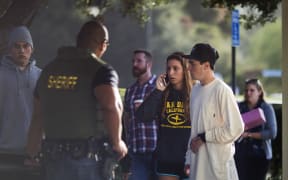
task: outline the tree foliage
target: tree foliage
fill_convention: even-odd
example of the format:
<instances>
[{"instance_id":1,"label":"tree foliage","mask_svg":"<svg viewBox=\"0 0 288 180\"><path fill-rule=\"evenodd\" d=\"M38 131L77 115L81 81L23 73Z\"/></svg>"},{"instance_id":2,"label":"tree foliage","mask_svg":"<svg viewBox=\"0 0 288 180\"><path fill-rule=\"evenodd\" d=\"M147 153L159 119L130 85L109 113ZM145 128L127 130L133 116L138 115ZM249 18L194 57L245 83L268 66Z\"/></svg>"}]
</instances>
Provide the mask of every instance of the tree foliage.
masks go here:
<instances>
[{"instance_id":1,"label":"tree foliage","mask_svg":"<svg viewBox=\"0 0 288 180\"><path fill-rule=\"evenodd\" d=\"M225 81L229 83L230 79L230 65L231 67L230 58L230 36L228 36L222 31L220 26L217 26L213 23L208 23L204 21L186 21L186 15L182 8L187 6L186 1L180 1L172 3L158 10L152 14L153 18L153 32L151 35L150 46L149 46L152 51L152 53L157 61L154 62L157 68L155 72L160 73L164 71L165 65L165 60L168 55L175 51L182 51L186 54L190 53L192 46L197 43L202 42L209 43L213 46L218 50L220 54L220 58L216 65L216 71L224 76ZM203 12L203 14L207 19L211 19L218 14L214 12L213 17L208 11L207 13ZM195 14L200 11L202 12L201 7L194 11Z\"/></svg>"},{"instance_id":2,"label":"tree foliage","mask_svg":"<svg viewBox=\"0 0 288 180\"><path fill-rule=\"evenodd\" d=\"M246 29L250 29L256 25L260 24L263 25L268 22L274 22L276 18L275 14L279 4L280 4L281 0L236 0L202 0L202 6L210 8L226 8L232 10L238 7L244 8L246 10L240 16L244 26ZM115 7L120 5L120 10L124 16L128 15L135 18L142 24L148 21L150 16L149 11L160 5L179 1L171 0L119 0L121 1L113 0L76 0L77 6L85 11L91 6L98 6L100 14L104 12L108 8ZM196 1L190 1L194 3Z\"/></svg>"},{"instance_id":3,"label":"tree foliage","mask_svg":"<svg viewBox=\"0 0 288 180\"><path fill-rule=\"evenodd\" d=\"M87 14L91 15L91 8L95 7L94 8L94 16L103 15L107 9L112 8L117 8L124 16L128 15L135 18L139 22L143 24L149 20L150 16L149 12L159 6L165 4L179 1L173 0L75 0L76 7L77 7L83 12ZM261 0L201 0L204 7L214 8L215 7L223 7L227 8L231 10L238 6L242 8L248 8L248 10L241 15L245 28L249 29L258 24L264 25L267 22L272 22L276 20L275 11L282 0L267 0L269 1ZM13 0L0 0L0 25L2 20L9 23L18 22L18 24L25 24L29 23L32 19L35 13L41 4L47 4L47 0L31 0L27 1ZM5 21L7 19L2 17L10 14L13 14L10 18L14 18L14 20ZM18 12L23 12L18 16L13 16ZM18 3L20 5L18 9L17 7ZM14 10L8 10L14 7ZM95 11L97 11L97 15L95 15Z\"/></svg>"},{"instance_id":4,"label":"tree foliage","mask_svg":"<svg viewBox=\"0 0 288 180\"><path fill-rule=\"evenodd\" d=\"M245 8L248 10L244 12L244 13L240 15L240 18L243 22L244 26L246 29L250 29L254 26L259 24L263 25L267 22L273 22L277 19L276 18L275 14L281 1L282 0L236 0L238 1L232 0L203 0L203 6L212 8L217 7L225 7L231 10L235 9L237 7Z\"/></svg>"},{"instance_id":5,"label":"tree foliage","mask_svg":"<svg viewBox=\"0 0 288 180\"><path fill-rule=\"evenodd\" d=\"M130 16L135 18L142 25L147 22L150 18L149 12L155 8L163 4L167 4L173 1L174 0L119 0L75 0L76 2L76 6L80 9L85 13L91 15L90 11L88 10L92 7L97 7L99 10L99 15L102 16L108 8L117 8L121 12L123 16Z\"/></svg>"},{"instance_id":6,"label":"tree foliage","mask_svg":"<svg viewBox=\"0 0 288 180\"><path fill-rule=\"evenodd\" d=\"M281 92L281 78L273 77L262 77L262 70L269 69L273 69L280 70L281 68L282 53L281 40L281 22L282 21L278 20L274 23L265 25L264 27L256 27L252 30L245 31L245 30L242 31L241 46L237 54L237 79L241 81L238 82L243 82L247 78L256 77L261 79L266 91L268 94L277 92Z\"/></svg>"}]
</instances>

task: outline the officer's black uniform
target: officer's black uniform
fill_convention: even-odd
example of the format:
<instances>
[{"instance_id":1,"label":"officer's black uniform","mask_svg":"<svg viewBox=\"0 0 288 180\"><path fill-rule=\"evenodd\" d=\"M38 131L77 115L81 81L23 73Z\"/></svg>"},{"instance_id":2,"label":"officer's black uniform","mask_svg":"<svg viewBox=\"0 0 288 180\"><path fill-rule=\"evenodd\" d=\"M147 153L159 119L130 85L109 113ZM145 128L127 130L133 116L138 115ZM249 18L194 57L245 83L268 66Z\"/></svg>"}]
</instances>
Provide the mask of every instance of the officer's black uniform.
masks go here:
<instances>
[{"instance_id":1,"label":"officer's black uniform","mask_svg":"<svg viewBox=\"0 0 288 180\"><path fill-rule=\"evenodd\" d=\"M87 138L91 136L98 138L104 135L103 121L98 103L94 96L94 87L101 84L110 84L116 86L118 85L118 76L111 66L106 65L103 61L99 59L91 53L86 50L70 47L65 48L61 48L56 59L45 67L38 82L36 89L36 95L41 99L41 105L44 121L44 127L46 138L59 139Z\"/></svg>"},{"instance_id":2,"label":"officer's black uniform","mask_svg":"<svg viewBox=\"0 0 288 180\"><path fill-rule=\"evenodd\" d=\"M71 47L59 48L57 58L46 66L43 70L35 90L35 96L40 99L44 125L45 139L42 149L44 154L44 161L58 160L68 156L76 160L89 157L95 160L98 139L106 136L103 120L100 107L94 95L94 88L98 85L105 84L109 84L113 86L118 86L118 77L116 71L110 66L98 58L92 53L87 50Z\"/></svg>"}]
</instances>

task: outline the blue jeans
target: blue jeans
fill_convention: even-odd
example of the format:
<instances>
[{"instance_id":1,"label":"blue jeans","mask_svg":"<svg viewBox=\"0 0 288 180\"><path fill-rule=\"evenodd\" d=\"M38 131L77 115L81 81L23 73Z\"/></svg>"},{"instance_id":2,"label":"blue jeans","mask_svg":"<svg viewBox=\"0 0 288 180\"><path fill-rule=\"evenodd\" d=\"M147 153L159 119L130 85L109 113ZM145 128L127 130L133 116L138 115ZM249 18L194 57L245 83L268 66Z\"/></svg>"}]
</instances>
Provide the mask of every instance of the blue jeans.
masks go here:
<instances>
[{"instance_id":1,"label":"blue jeans","mask_svg":"<svg viewBox=\"0 0 288 180\"><path fill-rule=\"evenodd\" d=\"M130 154L131 160L131 175L129 178L129 180L147 180L154 179L155 177L155 173L154 169L155 165L155 161L154 161L152 153L136 154L138 153L132 153Z\"/></svg>"},{"instance_id":2,"label":"blue jeans","mask_svg":"<svg viewBox=\"0 0 288 180\"><path fill-rule=\"evenodd\" d=\"M46 180L101 180L104 179L100 177L99 172L99 166L98 161L97 163L95 159L87 158L73 159L67 155L67 156L63 157L58 160L46 160L44 164L45 166L45 170Z\"/></svg>"}]
</instances>

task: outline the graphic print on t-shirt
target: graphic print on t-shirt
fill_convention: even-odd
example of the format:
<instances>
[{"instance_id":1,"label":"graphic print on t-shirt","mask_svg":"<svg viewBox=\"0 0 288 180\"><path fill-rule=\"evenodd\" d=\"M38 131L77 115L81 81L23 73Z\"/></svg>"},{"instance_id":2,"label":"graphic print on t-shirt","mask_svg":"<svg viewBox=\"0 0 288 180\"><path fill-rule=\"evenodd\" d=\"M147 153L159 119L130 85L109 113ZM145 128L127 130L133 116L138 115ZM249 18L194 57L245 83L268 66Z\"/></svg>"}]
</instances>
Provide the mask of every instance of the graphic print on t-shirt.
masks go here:
<instances>
[{"instance_id":1,"label":"graphic print on t-shirt","mask_svg":"<svg viewBox=\"0 0 288 180\"><path fill-rule=\"evenodd\" d=\"M166 117L161 123L161 127L172 128L191 128L190 123L190 121L186 119L184 112L184 102L182 101L171 101L167 100L165 105L166 107L166 112L165 110Z\"/></svg>"}]
</instances>

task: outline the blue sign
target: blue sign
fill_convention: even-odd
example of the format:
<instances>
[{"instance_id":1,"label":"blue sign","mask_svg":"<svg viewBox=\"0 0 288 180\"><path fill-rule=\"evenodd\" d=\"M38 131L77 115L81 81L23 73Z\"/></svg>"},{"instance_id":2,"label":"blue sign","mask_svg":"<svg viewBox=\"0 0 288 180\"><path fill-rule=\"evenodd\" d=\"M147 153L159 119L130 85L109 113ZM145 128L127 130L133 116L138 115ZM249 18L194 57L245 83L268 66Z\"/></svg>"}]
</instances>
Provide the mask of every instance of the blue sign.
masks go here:
<instances>
[{"instance_id":1,"label":"blue sign","mask_svg":"<svg viewBox=\"0 0 288 180\"><path fill-rule=\"evenodd\" d=\"M237 10L233 10L232 13L232 45L233 47L241 45L240 44L240 37L239 22L239 11Z\"/></svg>"}]
</instances>

